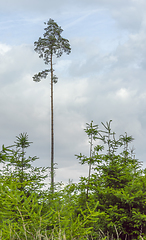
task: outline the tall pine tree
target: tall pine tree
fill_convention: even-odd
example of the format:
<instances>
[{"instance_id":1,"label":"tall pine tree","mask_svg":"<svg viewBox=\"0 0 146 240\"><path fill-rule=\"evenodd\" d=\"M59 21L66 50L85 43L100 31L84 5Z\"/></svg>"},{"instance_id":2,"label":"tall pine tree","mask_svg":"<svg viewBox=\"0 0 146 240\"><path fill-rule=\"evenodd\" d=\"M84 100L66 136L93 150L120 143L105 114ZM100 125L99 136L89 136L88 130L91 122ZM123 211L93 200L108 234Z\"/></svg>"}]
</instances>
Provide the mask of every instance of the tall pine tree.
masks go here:
<instances>
[{"instance_id":1,"label":"tall pine tree","mask_svg":"<svg viewBox=\"0 0 146 240\"><path fill-rule=\"evenodd\" d=\"M51 186L52 194L54 191L54 128L53 99L53 83L57 83L57 78L55 74L54 75L53 62L53 56L55 56L58 58L62 56L63 52L67 53L68 55L71 51L71 48L68 40L62 37L61 34L63 32L62 28L58 26L58 25L53 19L49 19L49 20L46 24L45 22L46 27L44 28L45 32L42 38L40 37L34 44L35 48L34 50L38 53L40 58L43 58L45 64L50 66L46 69L34 75L33 80L37 82L39 82L42 78L46 78L49 72L51 73Z\"/></svg>"}]
</instances>

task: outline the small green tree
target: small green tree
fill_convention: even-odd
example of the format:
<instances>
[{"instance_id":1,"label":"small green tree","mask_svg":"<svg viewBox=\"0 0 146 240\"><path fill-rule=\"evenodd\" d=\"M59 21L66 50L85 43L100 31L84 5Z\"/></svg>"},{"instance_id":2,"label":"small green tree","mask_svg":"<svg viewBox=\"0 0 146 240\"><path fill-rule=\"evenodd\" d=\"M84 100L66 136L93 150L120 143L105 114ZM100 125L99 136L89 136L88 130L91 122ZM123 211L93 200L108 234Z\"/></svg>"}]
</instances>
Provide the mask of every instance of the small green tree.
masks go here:
<instances>
[{"instance_id":1,"label":"small green tree","mask_svg":"<svg viewBox=\"0 0 146 240\"><path fill-rule=\"evenodd\" d=\"M5 148L3 144L2 150L0 153L0 160L3 164L3 168L0 171L1 181L5 180L5 182L9 183L9 181L17 183L17 187L18 185L20 191L25 191L27 194L35 191L39 193L44 185L44 179L48 176L46 172L48 168L42 167L35 167L30 164L38 159L36 156L32 157L25 158L25 149L29 147L32 142L28 142L28 134L26 133L22 133L18 136L16 136L16 140L12 146L6 147Z\"/></svg>"},{"instance_id":2,"label":"small green tree","mask_svg":"<svg viewBox=\"0 0 146 240\"><path fill-rule=\"evenodd\" d=\"M76 155L76 156L79 160L81 164L83 164L88 163L89 167L88 181L87 184L87 192L86 196L88 199L89 185L91 174L91 167L93 163L94 165L93 150L93 140L96 140L97 139L98 131L98 125L93 125L93 121L92 120L90 124L86 123L86 128L83 130L87 133L88 139L89 137L90 151L89 158L81 154L80 155Z\"/></svg>"},{"instance_id":3,"label":"small green tree","mask_svg":"<svg viewBox=\"0 0 146 240\"><path fill-rule=\"evenodd\" d=\"M53 56L55 56L58 58L62 56L63 52L67 53L68 55L71 51L71 48L68 40L62 37L61 34L63 32L62 28L58 26L58 25L53 19L49 19L49 20L46 24L46 22L44 23L48 26L45 29L44 27L45 33L43 34L43 38L40 37L34 44L35 45L35 49L34 50L38 53L40 58L44 58L43 59L46 65L50 65L50 68L42 71L37 74L34 75L33 80L37 82L39 82L42 78L46 78L49 72L51 73L51 186L52 194L54 191L54 128L53 123L54 125L53 114L53 83L57 83L57 78L54 74L53 61Z\"/></svg>"},{"instance_id":4,"label":"small green tree","mask_svg":"<svg viewBox=\"0 0 146 240\"><path fill-rule=\"evenodd\" d=\"M25 174L24 172L28 166L27 165L26 159L24 158L25 156L25 149L29 147L32 142L29 142L28 139L28 134L26 133L22 133L18 136L16 136L16 140L17 139L14 143L16 144L17 152L20 152L17 155L18 159L17 163L15 158L15 162L13 164L15 163L15 167L16 165L20 174L20 183L22 184L21 189L22 190L23 190L24 174ZM32 159L35 160L35 159L36 158Z\"/></svg>"},{"instance_id":5,"label":"small green tree","mask_svg":"<svg viewBox=\"0 0 146 240\"><path fill-rule=\"evenodd\" d=\"M99 232L104 234L108 233L108 239L137 239L145 234L146 220L146 209L145 205L146 197L146 177L145 173L146 171L141 169L141 162L136 159L132 148L132 151L129 145L133 139L133 136L128 136L126 132L125 135L120 135L118 139L111 128L111 120L105 124L101 123L104 129L99 129L96 138L100 140L101 145L95 146L92 156L94 167L90 178L89 187L88 202L90 206L94 206L98 200L99 204L96 210L102 213L94 226L94 230L92 233L93 239L101 239L99 236ZM84 178L82 177L78 185L79 194L78 205L84 209L86 205L82 194L88 182L88 178ZM81 163L89 161L89 158L81 154L78 157Z\"/></svg>"}]
</instances>

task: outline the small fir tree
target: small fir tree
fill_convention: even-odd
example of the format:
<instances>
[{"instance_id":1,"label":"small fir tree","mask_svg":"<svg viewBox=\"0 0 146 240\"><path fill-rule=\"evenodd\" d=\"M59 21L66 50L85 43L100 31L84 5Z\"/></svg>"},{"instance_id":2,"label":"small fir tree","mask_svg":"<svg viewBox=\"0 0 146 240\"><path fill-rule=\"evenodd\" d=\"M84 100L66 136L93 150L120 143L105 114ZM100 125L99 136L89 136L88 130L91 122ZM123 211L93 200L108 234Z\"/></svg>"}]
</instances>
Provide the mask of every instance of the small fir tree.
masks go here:
<instances>
[{"instance_id":1,"label":"small fir tree","mask_svg":"<svg viewBox=\"0 0 146 240\"><path fill-rule=\"evenodd\" d=\"M32 157L25 158L25 149L29 147L32 142L29 142L27 133L22 133L18 136L16 136L16 140L12 146L6 147L5 148L3 144L2 150L0 154L0 159L3 164L3 168L0 170L1 176L1 180L5 179L5 181L9 182L9 180L16 182L18 187L20 191L24 191L28 194L35 191L39 193L44 185L44 181L47 177L48 176L46 172L48 168L42 167L35 167L30 164L38 159L36 156Z\"/></svg>"}]
</instances>

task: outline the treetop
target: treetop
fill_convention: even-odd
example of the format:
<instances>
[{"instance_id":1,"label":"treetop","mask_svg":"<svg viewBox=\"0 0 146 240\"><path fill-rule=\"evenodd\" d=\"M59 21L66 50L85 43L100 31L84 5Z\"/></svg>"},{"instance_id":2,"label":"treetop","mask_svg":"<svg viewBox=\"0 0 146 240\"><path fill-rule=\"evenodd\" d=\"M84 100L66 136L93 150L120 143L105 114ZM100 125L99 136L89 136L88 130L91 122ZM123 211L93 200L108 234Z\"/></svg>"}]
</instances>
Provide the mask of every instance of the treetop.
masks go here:
<instances>
[{"instance_id":1,"label":"treetop","mask_svg":"<svg viewBox=\"0 0 146 240\"><path fill-rule=\"evenodd\" d=\"M52 55L56 55L57 59L59 56L60 58L63 53L64 52L68 54L71 52L71 48L68 40L62 37L61 34L63 31L63 30L51 17L47 23L45 21L45 25L47 25L44 29L45 31L43 35L43 39L42 37L39 37L38 41L34 42L35 49L34 50L38 53L40 58L44 58L43 59L46 65L50 63L50 58Z\"/></svg>"}]
</instances>

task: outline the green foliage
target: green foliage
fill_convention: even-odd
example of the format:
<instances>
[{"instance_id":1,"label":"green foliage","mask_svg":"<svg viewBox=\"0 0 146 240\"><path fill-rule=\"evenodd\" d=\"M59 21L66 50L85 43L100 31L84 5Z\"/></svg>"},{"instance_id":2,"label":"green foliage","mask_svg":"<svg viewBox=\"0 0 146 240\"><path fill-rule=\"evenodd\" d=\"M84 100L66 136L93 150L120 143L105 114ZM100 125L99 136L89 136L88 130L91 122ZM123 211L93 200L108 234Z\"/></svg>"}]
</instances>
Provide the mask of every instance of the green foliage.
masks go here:
<instances>
[{"instance_id":1,"label":"green foliage","mask_svg":"<svg viewBox=\"0 0 146 240\"><path fill-rule=\"evenodd\" d=\"M80 155L75 155L79 160L79 161L81 164L88 163L89 167L88 183L87 184L87 196L86 196L88 199L89 185L91 174L91 167L94 163L93 150L92 151L93 144L93 140L96 140L97 139L98 129L98 125L93 125L93 121L92 120L90 124L86 123L86 129L83 130L86 132L89 139L90 149L90 156L89 158L85 156L80 153Z\"/></svg>"},{"instance_id":2,"label":"green foliage","mask_svg":"<svg viewBox=\"0 0 146 240\"><path fill-rule=\"evenodd\" d=\"M0 160L3 165L3 167L0 171L0 176L1 182L13 182L18 185L17 186L19 190L24 191L28 194L33 191L40 192L42 187L44 186L44 180L47 176L46 172L48 168L40 167L36 167L32 166L32 163L38 159L36 156L32 157L25 158L25 149L29 147L32 142L29 142L27 133L22 133L18 136L16 136L16 140L12 146L6 147L2 146L1 156Z\"/></svg>"},{"instance_id":3,"label":"green foliage","mask_svg":"<svg viewBox=\"0 0 146 240\"><path fill-rule=\"evenodd\" d=\"M129 240L134 239L146 239L146 170L141 170L141 163L136 159L133 150L130 150L130 144L133 138L125 133L125 135L121 135L117 139L115 134L111 129L111 122L101 125L105 128L95 132L95 140L97 139L99 144L94 147L91 157L87 157L81 154L77 156L81 164L87 163L92 165L92 173L90 177L81 177L79 183L70 182L65 186L61 183L56 184L53 192L49 189L44 190L42 180L45 179L45 168L39 169L33 168L31 164L37 158L25 158L25 151L30 145L27 133L20 134L16 139L15 144L7 148L3 147L0 153L0 159L4 166L0 175L1 180L0 185L0 239L4 240L11 239L30 239L46 240L50 239L67 240L87 239L89 240L96 239L100 240L107 239ZM93 128L93 122L85 128L91 144L91 128ZM87 195L87 188L88 190L88 198Z\"/></svg>"},{"instance_id":4,"label":"green foliage","mask_svg":"<svg viewBox=\"0 0 146 240\"><path fill-rule=\"evenodd\" d=\"M133 140L132 136L127 136L127 132L125 135L120 135L117 140L115 134L111 129L111 120L109 123L103 124L104 129L97 132L96 139L99 139L102 145L97 145L94 149L92 157L92 164L94 164L93 172L90 179L89 184L87 178L81 178L79 185L79 189L81 196L88 185L89 191L88 202L93 205L99 200L99 204L97 210L102 212L102 214L94 226L94 240L98 235L99 231L108 232L109 237L112 238L112 236L116 238L117 232L120 234L121 239L136 239L140 234L145 233L146 221L146 210L145 206L146 196L146 184L145 171L141 170L141 164L135 157L134 152L129 150L129 144ZM81 164L88 162L88 158L81 154L77 156ZM85 206L84 201L80 200L80 204L84 208ZM116 225L116 231L114 230ZM119 149L122 148L122 151Z\"/></svg>"},{"instance_id":5,"label":"green foliage","mask_svg":"<svg viewBox=\"0 0 146 240\"><path fill-rule=\"evenodd\" d=\"M77 217L75 214L74 205L72 205L72 201L68 202L70 197L65 194L69 193L70 189L60 190L60 199L57 192L52 201L48 196L44 194L42 198L37 194L35 192L30 194L29 197L26 197L25 192L19 191L17 185L12 181L9 185L5 183L1 184L0 193L0 219L1 239L41 239L59 239L63 239L64 235L66 239L84 239L91 232L92 228L87 225L91 222L94 222L98 217L99 213L95 211L96 205L92 210L88 205L86 210L79 209L80 213Z\"/></svg>"},{"instance_id":6,"label":"green foliage","mask_svg":"<svg viewBox=\"0 0 146 240\"><path fill-rule=\"evenodd\" d=\"M46 65L50 64L51 65L52 60L52 56L54 55L58 58L62 56L63 52L67 53L68 55L71 51L71 48L68 40L62 37L61 35L63 31L64 30L60 27L58 25L51 17L47 23L45 22L46 27L44 28L45 32L43 35L43 37L39 37L38 42L37 40L34 44L35 48L34 50L38 53L40 58L44 58L43 59ZM33 80L37 82L38 82L42 79L40 78L46 78L49 72L53 72L51 68L42 71L37 74L34 75ZM55 83L57 82L57 78L54 74L53 78L53 82Z\"/></svg>"}]
</instances>

